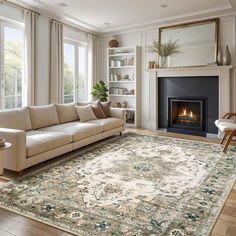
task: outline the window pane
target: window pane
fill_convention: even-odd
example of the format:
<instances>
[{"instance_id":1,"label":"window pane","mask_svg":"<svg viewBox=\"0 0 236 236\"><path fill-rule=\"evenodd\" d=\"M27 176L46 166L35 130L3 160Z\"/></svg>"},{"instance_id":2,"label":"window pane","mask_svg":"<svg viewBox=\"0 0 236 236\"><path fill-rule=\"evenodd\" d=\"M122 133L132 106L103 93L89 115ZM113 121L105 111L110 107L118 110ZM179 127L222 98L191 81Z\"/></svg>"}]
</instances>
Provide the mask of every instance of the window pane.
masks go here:
<instances>
[{"instance_id":1,"label":"window pane","mask_svg":"<svg viewBox=\"0 0 236 236\"><path fill-rule=\"evenodd\" d=\"M87 85L86 76L86 48L81 46L79 46L79 75L78 92L78 100L81 101L85 101L87 99L86 96Z\"/></svg>"},{"instance_id":2,"label":"window pane","mask_svg":"<svg viewBox=\"0 0 236 236\"><path fill-rule=\"evenodd\" d=\"M4 27L4 62L5 84L5 88L3 92L3 108L6 109L20 107L22 106L22 95L23 73L23 45L24 47L23 33L22 31L14 28Z\"/></svg>"},{"instance_id":3,"label":"window pane","mask_svg":"<svg viewBox=\"0 0 236 236\"><path fill-rule=\"evenodd\" d=\"M75 77L75 49L74 45L64 43L64 103L70 103L74 101L74 95L75 87L74 83Z\"/></svg>"}]
</instances>

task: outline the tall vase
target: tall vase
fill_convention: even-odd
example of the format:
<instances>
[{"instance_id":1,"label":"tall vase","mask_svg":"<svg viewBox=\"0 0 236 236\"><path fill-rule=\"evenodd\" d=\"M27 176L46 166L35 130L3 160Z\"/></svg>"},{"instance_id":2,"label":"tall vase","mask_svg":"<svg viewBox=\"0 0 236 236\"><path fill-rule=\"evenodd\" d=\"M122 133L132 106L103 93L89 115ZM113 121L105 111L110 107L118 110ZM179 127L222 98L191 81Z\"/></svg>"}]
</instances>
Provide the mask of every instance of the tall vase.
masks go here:
<instances>
[{"instance_id":1,"label":"tall vase","mask_svg":"<svg viewBox=\"0 0 236 236\"><path fill-rule=\"evenodd\" d=\"M167 65L168 57L162 56L160 58L160 66L164 68L168 66Z\"/></svg>"},{"instance_id":2,"label":"tall vase","mask_svg":"<svg viewBox=\"0 0 236 236\"><path fill-rule=\"evenodd\" d=\"M222 49L223 48L219 47L217 58L218 65L221 66L223 65L223 54Z\"/></svg>"},{"instance_id":3,"label":"tall vase","mask_svg":"<svg viewBox=\"0 0 236 236\"><path fill-rule=\"evenodd\" d=\"M226 65L230 65L231 63L231 57L228 45L226 47L225 54L223 58L223 64Z\"/></svg>"}]
</instances>

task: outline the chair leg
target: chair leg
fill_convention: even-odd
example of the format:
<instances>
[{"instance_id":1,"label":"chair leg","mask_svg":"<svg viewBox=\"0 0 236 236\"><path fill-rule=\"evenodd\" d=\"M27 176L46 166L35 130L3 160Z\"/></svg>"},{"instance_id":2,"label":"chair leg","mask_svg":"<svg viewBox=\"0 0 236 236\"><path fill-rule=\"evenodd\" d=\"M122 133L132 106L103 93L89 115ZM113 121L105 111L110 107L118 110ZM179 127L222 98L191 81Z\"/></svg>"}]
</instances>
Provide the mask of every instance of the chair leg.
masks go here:
<instances>
[{"instance_id":1,"label":"chair leg","mask_svg":"<svg viewBox=\"0 0 236 236\"><path fill-rule=\"evenodd\" d=\"M119 135L122 136L122 132L120 132Z\"/></svg>"},{"instance_id":2,"label":"chair leg","mask_svg":"<svg viewBox=\"0 0 236 236\"><path fill-rule=\"evenodd\" d=\"M230 133L226 132L225 133L222 139L221 138L220 144L223 144L224 142L224 141L228 135Z\"/></svg>"},{"instance_id":3,"label":"chair leg","mask_svg":"<svg viewBox=\"0 0 236 236\"><path fill-rule=\"evenodd\" d=\"M225 144L223 150L223 151L225 154L229 145L232 140L232 139L236 134L236 129L232 131L231 131L226 143Z\"/></svg>"}]
</instances>

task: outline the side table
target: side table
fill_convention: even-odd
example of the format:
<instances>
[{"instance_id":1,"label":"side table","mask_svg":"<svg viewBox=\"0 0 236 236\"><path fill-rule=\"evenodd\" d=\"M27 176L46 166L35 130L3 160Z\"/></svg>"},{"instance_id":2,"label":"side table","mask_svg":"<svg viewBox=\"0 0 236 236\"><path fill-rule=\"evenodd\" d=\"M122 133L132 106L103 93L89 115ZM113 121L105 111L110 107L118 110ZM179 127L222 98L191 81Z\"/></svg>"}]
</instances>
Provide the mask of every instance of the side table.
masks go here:
<instances>
[{"instance_id":1,"label":"side table","mask_svg":"<svg viewBox=\"0 0 236 236\"><path fill-rule=\"evenodd\" d=\"M0 175L2 175L4 171L4 150L11 148L12 144L8 142L5 142L4 146L0 146Z\"/></svg>"}]
</instances>

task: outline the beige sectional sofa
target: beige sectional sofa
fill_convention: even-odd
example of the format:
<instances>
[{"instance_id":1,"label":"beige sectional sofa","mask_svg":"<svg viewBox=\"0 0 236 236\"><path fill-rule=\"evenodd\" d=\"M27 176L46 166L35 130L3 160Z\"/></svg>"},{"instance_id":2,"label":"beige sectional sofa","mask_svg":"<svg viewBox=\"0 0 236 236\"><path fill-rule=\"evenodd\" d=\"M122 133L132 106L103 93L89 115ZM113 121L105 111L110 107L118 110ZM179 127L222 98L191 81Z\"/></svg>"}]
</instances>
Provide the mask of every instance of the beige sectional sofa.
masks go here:
<instances>
[{"instance_id":1,"label":"beige sectional sofa","mask_svg":"<svg viewBox=\"0 0 236 236\"><path fill-rule=\"evenodd\" d=\"M0 112L0 137L3 138L12 143L12 148L8 150L4 159L4 168L19 172L27 168L42 162L66 153L92 143L97 141L122 132L125 128L125 111L122 109L117 109L111 108L111 117L104 119L91 120L86 122L80 122L79 117L75 109L74 104L50 104L52 105L42 106L26 107L19 109L8 110Z\"/></svg>"}]
</instances>

